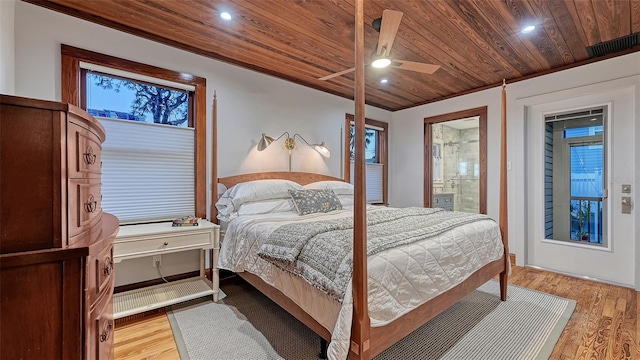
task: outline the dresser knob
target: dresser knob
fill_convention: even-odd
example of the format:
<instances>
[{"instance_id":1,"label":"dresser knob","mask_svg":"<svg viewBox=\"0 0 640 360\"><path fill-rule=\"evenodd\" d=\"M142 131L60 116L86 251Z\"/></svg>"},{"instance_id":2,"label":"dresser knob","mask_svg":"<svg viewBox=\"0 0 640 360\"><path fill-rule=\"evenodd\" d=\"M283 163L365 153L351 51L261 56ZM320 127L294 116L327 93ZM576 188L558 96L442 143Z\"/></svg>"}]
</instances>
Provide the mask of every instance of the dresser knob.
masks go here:
<instances>
[{"instance_id":1,"label":"dresser knob","mask_svg":"<svg viewBox=\"0 0 640 360\"><path fill-rule=\"evenodd\" d=\"M165 242L164 241L163 246L167 247L165 246L168 246L168 242Z\"/></svg>"},{"instance_id":2,"label":"dresser knob","mask_svg":"<svg viewBox=\"0 0 640 360\"><path fill-rule=\"evenodd\" d=\"M87 149L85 155L84 153L84 158L88 165L93 165L96 161L97 156L95 155L93 150L91 146L90 145Z\"/></svg>"},{"instance_id":3,"label":"dresser knob","mask_svg":"<svg viewBox=\"0 0 640 360\"><path fill-rule=\"evenodd\" d=\"M100 342L103 342L109 339L111 331L113 327L112 323L110 322L108 322L104 328L102 333L100 336Z\"/></svg>"},{"instance_id":4,"label":"dresser knob","mask_svg":"<svg viewBox=\"0 0 640 360\"><path fill-rule=\"evenodd\" d=\"M88 212L92 213L96 211L97 207L97 202L92 194L89 194L88 199L86 204L85 204L87 212Z\"/></svg>"},{"instance_id":5,"label":"dresser knob","mask_svg":"<svg viewBox=\"0 0 640 360\"><path fill-rule=\"evenodd\" d=\"M104 275L106 276L110 275L110 274L113 269L113 262L110 257L107 257L105 260L105 265L103 271Z\"/></svg>"}]
</instances>

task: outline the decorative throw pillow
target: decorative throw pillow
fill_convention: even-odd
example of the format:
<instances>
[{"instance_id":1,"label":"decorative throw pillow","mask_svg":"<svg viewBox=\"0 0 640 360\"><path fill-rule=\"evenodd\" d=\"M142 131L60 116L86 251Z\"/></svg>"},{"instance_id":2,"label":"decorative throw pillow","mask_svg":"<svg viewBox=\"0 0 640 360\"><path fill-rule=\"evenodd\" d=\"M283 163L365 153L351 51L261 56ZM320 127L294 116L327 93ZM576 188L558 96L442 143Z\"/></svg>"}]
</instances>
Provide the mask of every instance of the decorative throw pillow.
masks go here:
<instances>
[{"instance_id":1,"label":"decorative throw pillow","mask_svg":"<svg viewBox=\"0 0 640 360\"><path fill-rule=\"evenodd\" d=\"M289 193L293 201L299 215L303 215L321 212L327 212L335 210L342 210L342 205L339 199L332 190L319 190L313 189L311 190L288 190Z\"/></svg>"}]
</instances>

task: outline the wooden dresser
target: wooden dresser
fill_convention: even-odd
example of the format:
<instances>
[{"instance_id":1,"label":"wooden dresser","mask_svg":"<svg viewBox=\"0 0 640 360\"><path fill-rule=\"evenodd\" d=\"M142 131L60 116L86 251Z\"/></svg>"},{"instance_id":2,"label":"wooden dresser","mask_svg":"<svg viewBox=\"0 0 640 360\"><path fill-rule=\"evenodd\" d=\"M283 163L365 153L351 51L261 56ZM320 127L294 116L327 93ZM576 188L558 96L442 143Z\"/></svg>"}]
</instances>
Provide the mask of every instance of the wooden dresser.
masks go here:
<instances>
[{"instance_id":1,"label":"wooden dresser","mask_svg":"<svg viewBox=\"0 0 640 360\"><path fill-rule=\"evenodd\" d=\"M0 346L2 359L113 359L113 242L118 230L118 219L101 211L101 145L105 138L104 128L90 115L77 107L63 103L0 95Z\"/></svg>"}]
</instances>

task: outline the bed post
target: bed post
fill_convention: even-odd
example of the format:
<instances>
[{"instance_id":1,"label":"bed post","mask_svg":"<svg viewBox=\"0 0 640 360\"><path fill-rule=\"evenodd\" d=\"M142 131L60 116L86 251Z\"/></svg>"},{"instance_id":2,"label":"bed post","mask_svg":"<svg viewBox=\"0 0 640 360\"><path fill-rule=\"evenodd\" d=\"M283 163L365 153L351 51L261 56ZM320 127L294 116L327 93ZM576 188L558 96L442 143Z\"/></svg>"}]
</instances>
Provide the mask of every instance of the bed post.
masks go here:
<instances>
[{"instance_id":1,"label":"bed post","mask_svg":"<svg viewBox=\"0 0 640 360\"><path fill-rule=\"evenodd\" d=\"M508 232L508 219L507 196L507 142L506 97L506 82L503 78L502 92L502 96L501 100L502 104L501 115L501 151L500 182L500 197L499 218L501 234L504 247L505 270L500 274L500 286L501 300L506 302L507 296L508 272L509 267Z\"/></svg>"},{"instance_id":2,"label":"bed post","mask_svg":"<svg viewBox=\"0 0 640 360\"><path fill-rule=\"evenodd\" d=\"M210 216L211 222L218 224L217 215L217 210L215 206L217 201L218 193L217 157L217 95L215 89L214 91L212 110L212 114L211 135L212 133L211 146L212 150L211 155L211 193ZM213 282L214 267L213 269L214 250L213 249L209 251L209 274Z\"/></svg>"},{"instance_id":3,"label":"bed post","mask_svg":"<svg viewBox=\"0 0 640 360\"><path fill-rule=\"evenodd\" d=\"M212 168L211 173L211 197L210 214L211 222L218 223L217 218L217 210L215 206L217 200L218 194L218 186L217 163L217 94L215 89L214 92L212 110L212 122L211 126L212 130L212 138L211 142L212 146L211 164Z\"/></svg>"},{"instance_id":4,"label":"bed post","mask_svg":"<svg viewBox=\"0 0 640 360\"><path fill-rule=\"evenodd\" d=\"M353 258L353 276L352 280L353 296L353 316L350 355L350 359L370 360L370 321L368 311L366 226L365 161L364 149L365 145L365 126L364 103L365 99L364 66L364 19L363 0L355 0L355 83L354 87L355 111L355 153L354 176L355 191L354 198L354 235Z\"/></svg>"}]
</instances>

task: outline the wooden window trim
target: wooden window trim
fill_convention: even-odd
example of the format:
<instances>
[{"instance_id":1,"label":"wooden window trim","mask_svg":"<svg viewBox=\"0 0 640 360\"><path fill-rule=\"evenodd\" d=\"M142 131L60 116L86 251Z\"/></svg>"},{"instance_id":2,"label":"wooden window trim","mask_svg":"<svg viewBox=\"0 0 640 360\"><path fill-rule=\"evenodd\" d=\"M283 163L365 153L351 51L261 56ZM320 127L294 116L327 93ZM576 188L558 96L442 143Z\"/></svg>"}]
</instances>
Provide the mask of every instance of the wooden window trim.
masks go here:
<instances>
[{"instance_id":1,"label":"wooden window trim","mask_svg":"<svg viewBox=\"0 0 640 360\"><path fill-rule=\"evenodd\" d=\"M388 127L388 123L371 119L365 118L365 125L375 126L384 129L378 132L378 146L376 150L377 152L376 156L383 165L383 205L388 205ZM350 136L346 136L346 129L349 129L351 124L354 120L354 115L350 114L346 114L345 121L345 148L346 150L344 156L344 179L346 182L350 182Z\"/></svg>"},{"instance_id":2,"label":"wooden window trim","mask_svg":"<svg viewBox=\"0 0 640 360\"><path fill-rule=\"evenodd\" d=\"M487 214L487 108L486 106L424 118L424 190L424 207L431 207L433 200L432 196L433 192L433 181L432 147L432 125L449 121L478 116L479 118L479 146L480 158L479 209L480 213Z\"/></svg>"},{"instance_id":3,"label":"wooden window trim","mask_svg":"<svg viewBox=\"0 0 640 360\"><path fill-rule=\"evenodd\" d=\"M194 76L132 61L69 46L62 44L61 49L61 73L62 101L84 108L87 100L82 98L86 86L83 82L82 70L79 62L86 62L157 78L183 84L190 85L196 87L189 103L189 107L193 112L193 117L195 124L189 124L195 128L195 216L206 219L206 78Z\"/></svg>"}]
</instances>

